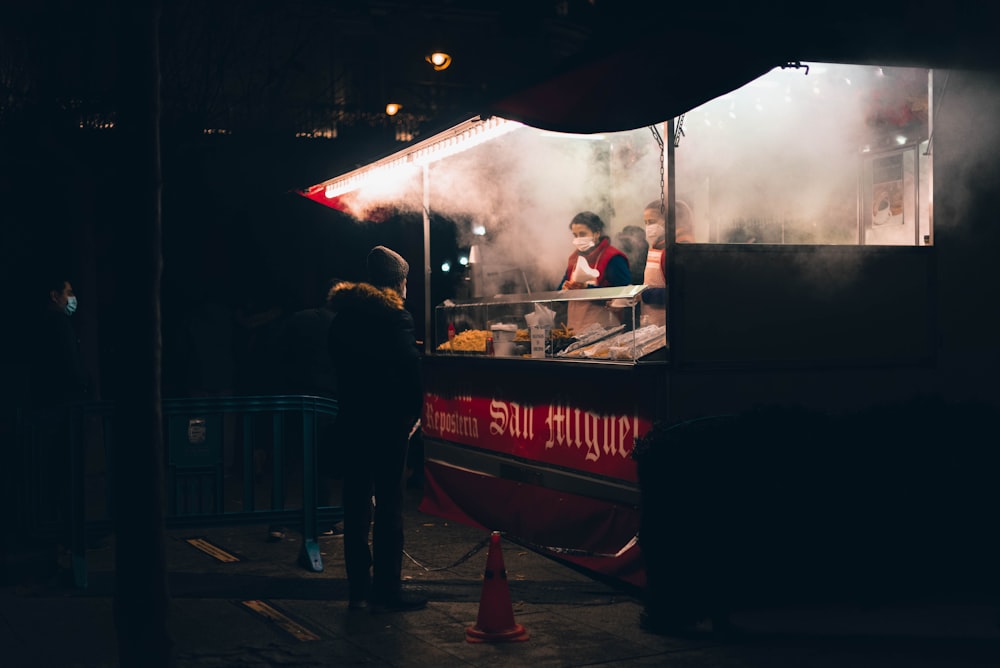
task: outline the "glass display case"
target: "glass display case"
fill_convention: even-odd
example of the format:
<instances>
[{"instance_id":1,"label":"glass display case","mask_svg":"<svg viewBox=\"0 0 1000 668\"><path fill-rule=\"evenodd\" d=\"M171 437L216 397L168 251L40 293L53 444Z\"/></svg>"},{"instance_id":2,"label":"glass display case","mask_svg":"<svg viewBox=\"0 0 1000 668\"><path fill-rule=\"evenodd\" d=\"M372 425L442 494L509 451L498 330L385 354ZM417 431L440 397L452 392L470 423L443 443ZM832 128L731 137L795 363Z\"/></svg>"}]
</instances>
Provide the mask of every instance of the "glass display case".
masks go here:
<instances>
[{"instance_id":1,"label":"glass display case","mask_svg":"<svg viewBox=\"0 0 1000 668\"><path fill-rule=\"evenodd\" d=\"M528 294L503 294L492 297L445 301L435 308L434 355L465 355L519 359L538 359L632 363L667 346L666 326L642 322L640 295L648 286L630 285L620 287L596 288Z\"/></svg>"}]
</instances>

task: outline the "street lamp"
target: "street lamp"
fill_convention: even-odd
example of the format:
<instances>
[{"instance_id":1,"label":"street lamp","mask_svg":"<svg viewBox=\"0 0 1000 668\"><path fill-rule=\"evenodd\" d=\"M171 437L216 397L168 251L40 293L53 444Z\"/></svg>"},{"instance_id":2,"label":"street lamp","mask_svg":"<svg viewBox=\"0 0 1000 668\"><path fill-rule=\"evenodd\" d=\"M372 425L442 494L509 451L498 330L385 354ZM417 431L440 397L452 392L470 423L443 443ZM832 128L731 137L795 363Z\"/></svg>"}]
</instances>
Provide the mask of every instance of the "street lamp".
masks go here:
<instances>
[{"instance_id":1,"label":"street lamp","mask_svg":"<svg viewBox=\"0 0 1000 668\"><path fill-rule=\"evenodd\" d=\"M452 58L450 54L440 51L434 51L426 56L425 59L432 66L435 71L441 71L446 69L452 64Z\"/></svg>"}]
</instances>

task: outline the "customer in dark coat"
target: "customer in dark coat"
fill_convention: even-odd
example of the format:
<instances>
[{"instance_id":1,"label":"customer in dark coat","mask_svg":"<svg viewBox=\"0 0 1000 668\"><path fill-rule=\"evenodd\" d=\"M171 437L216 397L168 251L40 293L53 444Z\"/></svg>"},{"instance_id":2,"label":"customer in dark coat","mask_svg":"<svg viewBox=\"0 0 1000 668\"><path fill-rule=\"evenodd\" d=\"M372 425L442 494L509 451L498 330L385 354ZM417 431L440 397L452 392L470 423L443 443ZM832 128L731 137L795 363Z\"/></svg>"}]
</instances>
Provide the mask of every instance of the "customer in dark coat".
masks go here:
<instances>
[{"instance_id":1,"label":"customer in dark coat","mask_svg":"<svg viewBox=\"0 0 1000 668\"><path fill-rule=\"evenodd\" d=\"M30 338L26 343L24 364L27 370L27 408L26 417L31 438L31 452L26 454L39 464L38 477L29 483L24 480L17 481L19 485L28 485L22 490L37 500L39 521L52 524L57 530L52 558L57 563L60 543L64 548L70 546L72 432L71 405L88 400L90 391L90 377L85 366L78 337L71 318L77 309L77 299L71 282L58 274L43 285L44 291L39 290L40 306L28 330Z\"/></svg>"},{"instance_id":2,"label":"customer in dark coat","mask_svg":"<svg viewBox=\"0 0 1000 668\"><path fill-rule=\"evenodd\" d=\"M395 252L381 245L372 249L367 259L368 283L342 283L332 290L329 305L336 314L330 326L329 347L339 384L339 434L343 440L344 472L343 494L345 562L349 584L350 609L370 607L373 612L413 610L426 606L426 599L401 592L401 567L404 536L402 518L403 482L409 436L420 415L422 400L419 352L415 342L413 317L403 308L409 264ZM374 524L371 551L368 542L372 497L374 501Z\"/></svg>"},{"instance_id":3,"label":"customer in dark coat","mask_svg":"<svg viewBox=\"0 0 1000 668\"><path fill-rule=\"evenodd\" d=\"M89 392L89 376L84 364L78 337L71 318L77 307L77 299L72 286L68 280L60 277L46 284L47 296L37 314L29 343L31 347L28 357L30 367L29 382L29 392L32 408L54 409L69 403L86 399Z\"/></svg>"},{"instance_id":4,"label":"customer in dark coat","mask_svg":"<svg viewBox=\"0 0 1000 668\"><path fill-rule=\"evenodd\" d=\"M282 371L282 392L287 394L315 396L337 400L337 382L328 347L329 330L334 314L327 304L333 288L343 281L338 278L329 278L323 285L315 306L297 311L286 319L280 338L280 363ZM336 418L322 414L317 416L317 445L316 460L317 500L319 506L336 506L334 481L342 476L338 454L341 447L340 439L336 435ZM286 531L279 523L269 526L269 542L275 542L284 538ZM322 527L324 535L338 535L343 533L335 526L330 528ZM295 461L292 466L302 466L302 461Z\"/></svg>"}]
</instances>

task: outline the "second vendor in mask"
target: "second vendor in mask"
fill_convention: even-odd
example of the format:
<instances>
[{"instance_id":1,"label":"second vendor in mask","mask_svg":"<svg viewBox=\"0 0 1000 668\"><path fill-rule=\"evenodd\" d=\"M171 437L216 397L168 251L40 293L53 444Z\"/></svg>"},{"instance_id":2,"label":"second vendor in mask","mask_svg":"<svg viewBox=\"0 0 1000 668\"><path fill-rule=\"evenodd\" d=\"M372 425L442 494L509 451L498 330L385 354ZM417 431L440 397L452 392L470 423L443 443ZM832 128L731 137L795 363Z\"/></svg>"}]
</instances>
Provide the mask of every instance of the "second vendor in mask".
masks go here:
<instances>
[{"instance_id":1,"label":"second vendor in mask","mask_svg":"<svg viewBox=\"0 0 1000 668\"><path fill-rule=\"evenodd\" d=\"M569 257L566 270L560 285L560 290L568 290L629 285L632 278L626 254L611 245L609 237L605 236L605 223L596 213L584 211L575 215L569 225L575 250ZM567 326L575 332L579 332L592 323L609 324L609 313L603 301L573 301L568 303Z\"/></svg>"},{"instance_id":2,"label":"second vendor in mask","mask_svg":"<svg viewBox=\"0 0 1000 668\"><path fill-rule=\"evenodd\" d=\"M642 325L666 325L666 235L665 216L662 202L656 199L646 206L643 213L647 241L649 246L643 281L649 288L642 293ZM693 226L693 215L691 209L687 203L679 199L676 201L675 238L678 243L694 243Z\"/></svg>"}]
</instances>

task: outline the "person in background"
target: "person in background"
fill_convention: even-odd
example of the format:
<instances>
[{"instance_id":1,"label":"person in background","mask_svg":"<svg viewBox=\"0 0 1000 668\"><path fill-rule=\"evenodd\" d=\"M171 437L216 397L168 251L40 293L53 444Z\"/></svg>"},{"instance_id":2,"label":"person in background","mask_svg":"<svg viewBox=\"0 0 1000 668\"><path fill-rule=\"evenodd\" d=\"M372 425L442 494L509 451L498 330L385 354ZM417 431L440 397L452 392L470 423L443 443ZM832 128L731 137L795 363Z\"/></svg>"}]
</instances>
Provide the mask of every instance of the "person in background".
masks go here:
<instances>
[{"instance_id":1,"label":"person in background","mask_svg":"<svg viewBox=\"0 0 1000 668\"><path fill-rule=\"evenodd\" d=\"M626 255L629 265L632 285L639 285L643 284L645 265L649 247L645 234L645 229L637 225L627 225L615 237L616 246Z\"/></svg>"},{"instance_id":2,"label":"person in background","mask_svg":"<svg viewBox=\"0 0 1000 668\"><path fill-rule=\"evenodd\" d=\"M32 452L24 453L38 463L42 476L27 492L37 499L41 523L52 523L56 530L52 565L59 580L71 581L71 572L59 569L59 545L66 549L70 544L71 437L73 428L69 405L84 401L90 396L90 376L85 367L78 337L71 317L77 311L78 301L71 282L60 274L42 284L41 302L32 327L27 351L28 426L33 435Z\"/></svg>"},{"instance_id":3,"label":"person in background","mask_svg":"<svg viewBox=\"0 0 1000 668\"><path fill-rule=\"evenodd\" d=\"M287 314L275 290L274 284L261 277L256 277L257 285L249 282L242 293L244 300L234 311L236 348L234 381L236 394L244 396L266 395L274 392L281 382L280 358L280 336Z\"/></svg>"},{"instance_id":4,"label":"person in background","mask_svg":"<svg viewBox=\"0 0 1000 668\"><path fill-rule=\"evenodd\" d=\"M666 237L665 214L660 200L655 200L646 205L643 212L647 241L649 245L643 279L643 283L649 287L642 294L642 324L664 326L666 322L666 302L667 298L666 279ZM685 201L676 200L675 238L678 243L694 243L692 210Z\"/></svg>"},{"instance_id":5,"label":"person in background","mask_svg":"<svg viewBox=\"0 0 1000 668\"><path fill-rule=\"evenodd\" d=\"M207 280L193 281L193 289L183 294L184 311L175 319L165 318L163 361L164 396L199 397L231 397L235 394L236 360L235 348L236 330L234 310L229 302L226 286ZM237 454L238 419L235 412L225 411L222 415L222 459L226 475L235 475L242 457Z\"/></svg>"},{"instance_id":6,"label":"person in background","mask_svg":"<svg viewBox=\"0 0 1000 668\"><path fill-rule=\"evenodd\" d=\"M264 273L247 278L239 293L243 301L234 308L234 392L236 396L268 396L280 391L282 381L280 363L281 332L288 314L278 294L275 283ZM275 450L260 440L254 444L252 458L253 474L257 480L263 480L269 471L273 471ZM243 437L236 435L233 452L226 454L226 468L234 473L241 472L243 455L240 445ZM283 453L287 457L290 453L286 448Z\"/></svg>"},{"instance_id":7,"label":"person in background","mask_svg":"<svg viewBox=\"0 0 1000 668\"><path fill-rule=\"evenodd\" d=\"M368 608L373 612L405 611L423 608L428 600L402 590L401 574L404 533L402 509L408 442L418 424L423 400L419 350L416 343L413 318L404 306L409 265L403 257L385 246L375 246L367 257L368 283L341 283L332 290L329 303L335 314L329 330L329 351L338 380L340 436L343 440L344 475L343 490L345 564L349 588L349 610ZM372 545L369 549L369 529L372 533ZM374 500L374 520L372 524L372 501Z\"/></svg>"},{"instance_id":8,"label":"person in background","mask_svg":"<svg viewBox=\"0 0 1000 668\"><path fill-rule=\"evenodd\" d=\"M560 284L560 290L569 290L630 285L631 274L627 257L623 252L611 245L609 238L604 235L605 223L596 213L585 211L575 215L569 225L575 250L568 258L567 268ZM567 326L575 332L579 332L592 323L610 324L610 313L604 303L599 301L572 301L567 304Z\"/></svg>"},{"instance_id":9,"label":"person in background","mask_svg":"<svg viewBox=\"0 0 1000 668\"><path fill-rule=\"evenodd\" d=\"M294 312L286 321L281 335L282 349L281 364L283 372L283 384L285 391L291 394L301 394L337 398L337 381L327 344L330 325L335 315L328 302L334 288L344 281L338 278L329 278L323 285L315 306Z\"/></svg>"},{"instance_id":10,"label":"person in background","mask_svg":"<svg viewBox=\"0 0 1000 668\"><path fill-rule=\"evenodd\" d=\"M340 278L331 278L325 282L317 299L319 305L297 311L286 319L281 335L281 350L282 388L284 393L337 399L337 380L328 347L329 328L334 316L328 301L334 287L343 282ZM342 446L335 433L336 419L321 414L317 419L317 499L320 506L334 506L334 481L342 476L339 459L336 454ZM284 527L272 524L269 528L269 541L279 541L285 536ZM324 535L341 535L341 531L335 526L324 531Z\"/></svg>"},{"instance_id":11,"label":"person in background","mask_svg":"<svg viewBox=\"0 0 1000 668\"><path fill-rule=\"evenodd\" d=\"M90 390L89 376L84 365L78 337L71 316L77 311L78 301L71 283L64 278L58 277L45 284L46 298L38 314L32 339L31 372L29 376L29 392L33 407L53 407L86 399Z\"/></svg>"}]
</instances>

